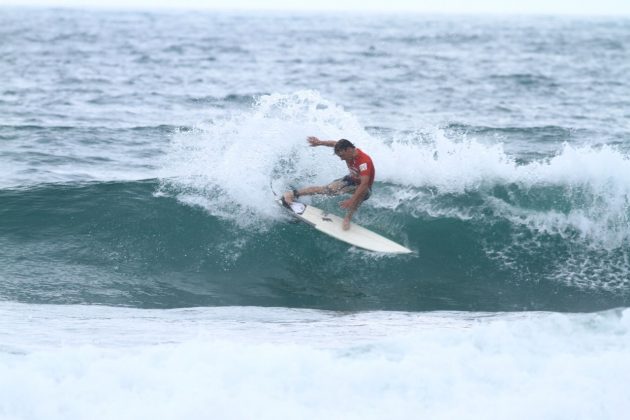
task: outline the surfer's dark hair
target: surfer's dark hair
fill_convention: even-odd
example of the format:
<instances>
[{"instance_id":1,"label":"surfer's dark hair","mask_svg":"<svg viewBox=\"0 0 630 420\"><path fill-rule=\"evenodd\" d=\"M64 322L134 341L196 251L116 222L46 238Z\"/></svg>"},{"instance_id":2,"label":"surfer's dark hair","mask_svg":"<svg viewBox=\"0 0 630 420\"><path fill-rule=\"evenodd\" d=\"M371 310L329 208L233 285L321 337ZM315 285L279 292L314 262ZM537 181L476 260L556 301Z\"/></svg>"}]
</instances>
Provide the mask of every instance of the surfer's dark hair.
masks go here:
<instances>
[{"instance_id":1,"label":"surfer's dark hair","mask_svg":"<svg viewBox=\"0 0 630 420\"><path fill-rule=\"evenodd\" d=\"M336 142L336 143L334 147L334 152L337 153L342 150L344 150L348 148L355 148L355 147L353 143L346 139L341 139Z\"/></svg>"}]
</instances>

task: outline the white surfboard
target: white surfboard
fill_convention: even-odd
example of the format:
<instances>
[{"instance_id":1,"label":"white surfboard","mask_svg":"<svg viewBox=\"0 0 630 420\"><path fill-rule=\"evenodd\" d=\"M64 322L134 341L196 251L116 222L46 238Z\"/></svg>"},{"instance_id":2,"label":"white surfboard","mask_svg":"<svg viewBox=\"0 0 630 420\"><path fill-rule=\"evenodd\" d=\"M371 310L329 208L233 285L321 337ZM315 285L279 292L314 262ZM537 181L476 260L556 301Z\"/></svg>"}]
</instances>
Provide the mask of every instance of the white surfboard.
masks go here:
<instances>
[{"instance_id":1,"label":"white surfboard","mask_svg":"<svg viewBox=\"0 0 630 420\"><path fill-rule=\"evenodd\" d=\"M298 202L293 202L290 206L290 211L299 219L311 225L316 229L337 239L366 250L385 253L393 253L402 254L411 253L412 251L405 247L365 228L355 223L351 223L349 230L343 230L343 219L333 214L329 214L318 208ZM279 199L279 204L283 205Z\"/></svg>"}]
</instances>

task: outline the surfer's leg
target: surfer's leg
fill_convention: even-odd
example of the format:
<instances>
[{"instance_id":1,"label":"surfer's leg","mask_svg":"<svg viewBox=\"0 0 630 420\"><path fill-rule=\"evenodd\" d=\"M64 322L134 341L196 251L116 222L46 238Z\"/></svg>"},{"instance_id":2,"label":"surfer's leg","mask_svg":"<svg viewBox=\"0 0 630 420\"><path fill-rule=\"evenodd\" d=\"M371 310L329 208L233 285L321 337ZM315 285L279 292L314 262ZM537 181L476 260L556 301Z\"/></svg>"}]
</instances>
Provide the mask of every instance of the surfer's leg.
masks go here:
<instances>
[{"instance_id":1,"label":"surfer's leg","mask_svg":"<svg viewBox=\"0 0 630 420\"><path fill-rule=\"evenodd\" d=\"M340 193L353 195L358 185L350 176L345 176L345 177L337 181L339 181L341 185L339 192Z\"/></svg>"},{"instance_id":2,"label":"surfer's leg","mask_svg":"<svg viewBox=\"0 0 630 420\"><path fill-rule=\"evenodd\" d=\"M351 177L347 176L340 180L343 184L338 193L353 195L358 187L359 183L354 181ZM371 195L371 186L365 193L361 201L362 202L367 200Z\"/></svg>"},{"instance_id":3,"label":"surfer's leg","mask_svg":"<svg viewBox=\"0 0 630 420\"><path fill-rule=\"evenodd\" d=\"M342 180L336 180L331 183L327 185L323 186L312 186L303 188L298 190L294 190L285 192L283 196L285 201L289 204L293 202L297 198L300 196L313 195L319 194L330 195L336 195L342 193L344 188L348 185Z\"/></svg>"},{"instance_id":4,"label":"surfer's leg","mask_svg":"<svg viewBox=\"0 0 630 420\"><path fill-rule=\"evenodd\" d=\"M297 198L304 195L325 194L326 192L326 186L310 186L312 187L301 188L303 189L289 191L285 192L283 196L285 201L289 204L293 202Z\"/></svg>"},{"instance_id":5,"label":"surfer's leg","mask_svg":"<svg viewBox=\"0 0 630 420\"><path fill-rule=\"evenodd\" d=\"M323 191L322 194L331 195L337 195L342 193L344 188L346 187L346 182L342 179L338 179L323 187Z\"/></svg>"}]
</instances>

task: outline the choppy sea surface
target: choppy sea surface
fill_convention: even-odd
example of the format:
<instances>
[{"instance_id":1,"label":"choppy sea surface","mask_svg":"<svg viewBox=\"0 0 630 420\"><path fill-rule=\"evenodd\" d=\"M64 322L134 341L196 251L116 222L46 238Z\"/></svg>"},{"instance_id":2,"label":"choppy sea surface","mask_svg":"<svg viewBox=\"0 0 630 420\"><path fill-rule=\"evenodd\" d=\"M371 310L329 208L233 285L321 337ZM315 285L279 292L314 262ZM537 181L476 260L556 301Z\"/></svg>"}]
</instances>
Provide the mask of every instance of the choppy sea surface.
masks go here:
<instances>
[{"instance_id":1,"label":"choppy sea surface","mask_svg":"<svg viewBox=\"0 0 630 420\"><path fill-rule=\"evenodd\" d=\"M605 18L183 12L124 12L0 7L0 419L165 418L327 418L623 419L630 408L630 185L630 18ZM348 138L373 158L377 172L373 194L356 215L355 221L414 250L410 256L385 256L358 250L292 221L274 201L274 193L296 186L323 184L344 175L345 165L326 148L310 148L304 139L311 134L328 139ZM339 198L313 197L310 202L340 215Z\"/></svg>"}]
</instances>

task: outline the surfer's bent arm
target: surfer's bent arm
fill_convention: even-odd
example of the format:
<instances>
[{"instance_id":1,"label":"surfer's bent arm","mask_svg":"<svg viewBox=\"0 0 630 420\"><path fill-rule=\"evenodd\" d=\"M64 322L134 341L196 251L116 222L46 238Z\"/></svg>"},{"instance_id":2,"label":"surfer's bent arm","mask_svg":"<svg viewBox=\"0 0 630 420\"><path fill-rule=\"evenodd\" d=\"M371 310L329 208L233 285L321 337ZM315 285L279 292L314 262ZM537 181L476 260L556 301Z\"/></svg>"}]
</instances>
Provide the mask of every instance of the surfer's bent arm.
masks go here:
<instances>
[{"instance_id":1,"label":"surfer's bent arm","mask_svg":"<svg viewBox=\"0 0 630 420\"><path fill-rule=\"evenodd\" d=\"M334 140L321 140L318 138L314 136L310 136L306 139L310 144L312 147L321 146L334 147L338 141Z\"/></svg>"},{"instance_id":2,"label":"surfer's bent arm","mask_svg":"<svg viewBox=\"0 0 630 420\"><path fill-rule=\"evenodd\" d=\"M360 183L353 194L349 199L342 202L341 207L347 209L353 213L359 206L361 204L366 193L369 188L369 176L360 176Z\"/></svg>"},{"instance_id":3,"label":"surfer's bent arm","mask_svg":"<svg viewBox=\"0 0 630 420\"><path fill-rule=\"evenodd\" d=\"M341 203L341 207L347 209L347 212L344 218L342 228L343 226L343 230L347 230L350 228L350 224L352 217L354 213L362 202L362 199L367 191L369 187L369 176L361 176L359 185L350 199L346 200Z\"/></svg>"}]
</instances>

